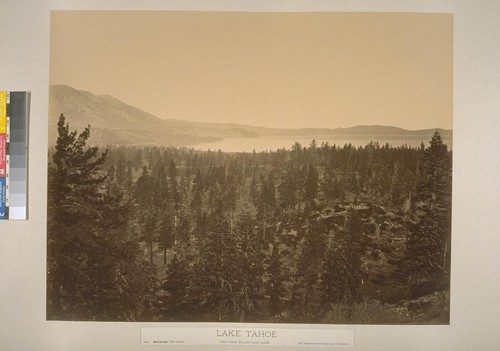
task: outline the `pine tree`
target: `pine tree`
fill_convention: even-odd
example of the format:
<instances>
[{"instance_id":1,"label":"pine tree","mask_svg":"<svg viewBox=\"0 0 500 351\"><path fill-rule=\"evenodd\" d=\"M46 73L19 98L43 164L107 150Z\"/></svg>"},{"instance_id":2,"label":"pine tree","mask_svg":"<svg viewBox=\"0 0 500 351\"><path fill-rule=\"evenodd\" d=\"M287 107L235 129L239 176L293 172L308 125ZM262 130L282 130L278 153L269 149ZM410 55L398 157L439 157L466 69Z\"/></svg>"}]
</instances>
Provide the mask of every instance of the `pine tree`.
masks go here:
<instances>
[{"instance_id":1,"label":"pine tree","mask_svg":"<svg viewBox=\"0 0 500 351\"><path fill-rule=\"evenodd\" d=\"M280 203L281 207L286 211L294 210L298 204L299 200L299 192L301 187L299 173L296 167L290 165L284 172L282 176L282 180L278 187Z\"/></svg>"},{"instance_id":2,"label":"pine tree","mask_svg":"<svg viewBox=\"0 0 500 351\"><path fill-rule=\"evenodd\" d=\"M314 294L321 270L321 266L325 252L326 240L325 235L317 222L311 222L305 230L305 236L299 244L299 255L297 265L297 274L301 282L303 292L302 295L302 302L303 306L307 306L314 296Z\"/></svg>"},{"instance_id":3,"label":"pine tree","mask_svg":"<svg viewBox=\"0 0 500 351\"><path fill-rule=\"evenodd\" d=\"M236 258L239 269L240 276L238 285L240 290L236 292L237 302L239 309L239 321L243 322L254 318L258 312L260 303L263 295L263 275L264 271L263 262L265 258L264 248L255 231L256 223L250 212L246 211L239 216L235 231L236 239Z\"/></svg>"},{"instance_id":4,"label":"pine tree","mask_svg":"<svg viewBox=\"0 0 500 351\"><path fill-rule=\"evenodd\" d=\"M117 184L121 187L124 187L126 183L126 171L125 162L123 158L120 158L117 165L116 170L116 180Z\"/></svg>"},{"instance_id":5,"label":"pine tree","mask_svg":"<svg viewBox=\"0 0 500 351\"><path fill-rule=\"evenodd\" d=\"M281 254L279 248L279 241L274 241L271 252L266 261L267 263L267 267L266 272L268 276L268 280L266 286L267 293L269 296L269 310L272 316L279 314L282 310L283 300L285 296L284 280L284 276L281 259Z\"/></svg>"},{"instance_id":6,"label":"pine tree","mask_svg":"<svg viewBox=\"0 0 500 351\"><path fill-rule=\"evenodd\" d=\"M198 216L200 216L203 209L203 196L205 188L204 185L205 184L204 179L200 171L198 170L194 177L191 191L192 195L192 199L190 205L192 212Z\"/></svg>"},{"instance_id":7,"label":"pine tree","mask_svg":"<svg viewBox=\"0 0 500 351\"><path fill-rule=\"evenodd\" d=\"M418 177L416 189L416 214L418 219L410 228L411 233L407 245L407 253L408 269L412 283L416 284L443 278L448 280L450 258L449 251L451 231L451 155L441 137L440 133L436 131L431 139L430 144L424 151L418 166Z\"/></svg>"},{"instance_id":8,"label":"pine tree","mask_svg":"<svg viewBox=\"0 0 500 351\"><path fill-rule=\"evenodd\" d=\"M162 212L170 203L171 199L170 192L171 188L167 182L167 177L164 164L158 164L153 175L150 180L146 186L150 189L146 190L150 192L149 198L143 205L143 207L151 207L156 209Z\"/></svg>"},{"instance_id":9,"label":"pine tree","mask_svg":"<svg viewBox=\"0 0 500 351\"><path fill-rule=\"evenodd\" d=\"M325 171L321 180L320 184L320 188L325 200L327 204L332 204L336 201L343 201L345 196L344 190L341 186L341 177L335 169L334 162L330 161L330 163L325 167Z\"/></svg>"},{"instance_id":10,"label":"pine tree","mask_svg":"<svg viewBox=\"0 0 500 351\"><path fill-rule=\"evenodd\" d=\"M258 200L259 197L258 192L258 188L257 179L255 173L255 171L252 176L250 185L249 194L250 199L255 206L257 206L259 201Z\"/></svg>"},{"instance_id":11,"label":"pine tree","mask_svg":"<svg viewBox=\"0 0 500 351\"><path fill-rule=\"evenodd\" d=\"M178 180L178 176L177 167L175 162L172 158L168 165L168 180L170 200L172 201L173 207L176 214L179 211L181 199L181 195L179 189Z\"/></svg>"},{"instance_id":12,"label":"pine tree","mask_svg":"<svg viewBox=\"0 0 500 351\"><path fill-rule=\"evenodd\" d=\"M62 114L58 122L58 138L49 171L48 191L49 189L47 244L48 251L47 266L47 318L53 319L114 320L133 320L139 318L145 311L127 297L131 290L132 282L141 264L138 258L138 248L133 241L132 234L127 230L128 206L120 201L120 197L109 196L105 173L101 170L106 157L106 152L99 154L98 148L85 146L90 134L90 128L85 128L78 136L76 131L71 132ZM142 293L147 296L144 286L134 290L134 293ZM130 285L125 286L122 281L130 281Z\"/></svg>"},{"instance_id":13,"label":"pine tree","mask_svg":"<svg viewBox=\"0 0 500 351\"><path fill-rule=\"evenodd\" d=\"M142 170L142 174L141 175L136 182L134 188L134 197L137 203L140 208L145 208L152 205L153 192L152 181L151 177L149 174L148 169L145 165Z\"/></svg>"},{"instance_id":14,"label":"pine tree","mask_svg":"<svg viewBox=\"0 0 500 351\"><path fill-rule=\"evenodd\" d=\"M265 241L266 235L268 223L268 219L272 216L272 210L274 209L276 201L276 192L274 179L274 175L271 173L269 173L267 179L262 175L261 175L259 183L260 183L260 190L259 197L257 205L258 216L262 221L262 237Z\"/></svg>"},{"instance_id":15,"label":"pine tree","mask_svg":"<svg viewBox=\"0 0 500 351\"><path fill-rule=\"evenodd\" d=\"M179 259L175 253L173 257L168 265L166 273L166 278L161 286L166 293L166 295L161 303L163 311L163 320L172 321L184 321L189 315L190 306L188 305L189 299L188 289L190 285L191 277L191 271L188 264L185 259Z\"/></svg>"},{"instance_id":16,"label":"pine tree","mask_svg":"<svg viewBox=\"0 0 500 351\"><path fill-rule=\"evenodd\" d=\"M78 137L76 131L70 132L69 127L65 122L65 118L61 114L58 124L58 136L55 151L52 157L53 162L49 169L48 236L48 311L49 317L59 318L69 304L73 304L70 295L76 296L78 292L78 283L82 280L87 280L87 284L92 284L92 278L82 271L80 262L87 259L87 252L79 252L79 246L85 247L91 244L91 240L85 232L90 228L81 229L82 220L94 221L97 207L103 200L104 194L103 185L105 178L98 170L105 160L105 155L99 156L96 148L85 149L85 144L91 132L87 127Z\"/></svg>"},{"instance_id":17,"label":"pine tree","mask_svg":"<svg viewBox=\"0 0 500 351\"><path fill-rule=\"evenodd\" d=\"M322 299L323 303L341 303L346 295L346 291L350 290L347 279L349 274L347 261L347 257L345 255L344 249L342 245L336 245L328 248L325 254L325 260L323 264L323 269L321 273L320 284L320 290L322 294Z\"/></svg>"},{"instance_id":18,"label":"pine tree","mask_svg":"<svg viewBox=\"0 0 500 351\"><path fill-rule=\"evenodd\" d=\"M193 277L192 292L196 299L193 303L203 306L203 320L208 321L234 321L238 320L238 314L241 310L241 306L238 303L239 299L237 294L240 290L240 286L241 268L239 264L236 238L230 234L229 224L224 217L222 206L218 208L214 209L209 219L206 237L203 241L200 251L200 255L194 270L196 273Z\"/></svg>"},{"instance_id":19,"label":"pine tree","mask_svg":"<svg viewBox=\"0 0 500 351\"><path fill-rule=\"evenodd\" d=\"M309 211L314 210L316 207L315 201L318 195L319 179L318 173L316 168L314 165L310 164L307 171L307 175L304 184L304 201L306 204L306 209Z\"/></svg>"},{"instance_id":20,"label":"pine tree","mask_svg":"<svg viewBox=\"0 0 500 351\"><path fill-rule=\"evenodd\" d=\"M323 301L327 303L343 303L351 307L358 297L358 288L362 281L362 258L365 253L367 245L367 240L364 233L363 224L356 214L356 212L352 207L347 210L343 228L337 231L332 244L328 247L321 275L321 289L323 296Z\"/></svg>"},{"instance_id":21,"label":"pine tree","mask_svg":"<svg viewBox=\"0 0 500 351\"><path fill-rule=\"evenodd\" d=\"M175 245L176 240L175 233L175 229L173 221L173 217L172 214L167 212L168 213L163 213L163 217L160 221L158 231L158 240L160 248L163 249L163 265L167 264L167 250L171 248Z\"/></svg>"}]
</instances>

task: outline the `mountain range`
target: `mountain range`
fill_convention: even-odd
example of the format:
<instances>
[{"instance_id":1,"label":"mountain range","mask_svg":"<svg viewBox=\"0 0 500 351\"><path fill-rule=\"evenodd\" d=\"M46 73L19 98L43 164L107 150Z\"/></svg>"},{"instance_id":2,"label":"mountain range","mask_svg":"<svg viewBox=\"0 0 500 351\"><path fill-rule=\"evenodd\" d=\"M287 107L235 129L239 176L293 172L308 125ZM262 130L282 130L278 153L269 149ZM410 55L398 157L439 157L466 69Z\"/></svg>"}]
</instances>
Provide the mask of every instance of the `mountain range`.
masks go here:
<instances>
[{"instance_id":1,"label":"mountain range","mask_svg":"<svg viewBox=\"0 0 500 351\"><path fill-rule=\"evenodd\" d=\"M392 126L368 125L345 128L305 128L299 129L269 128L229 123L208 123L189 121L177 119L163 119L129 105L109 95L96 95L64 85L51 85L49 95L49 145L55 145L57 133L57 122L60 115L64 115L71 128L79 131L90 125L91 129L91 135L90 142L95 145L148 145L187 146L199 143L213 142L228 138L256 138L264 136L337 136L341 137L352 136L372 136L411 137L422 136L422 140L429 140L436 129L407 130ZM446 138L451 139L452 130L437 129Z\"/></svg>"}]
</instances>

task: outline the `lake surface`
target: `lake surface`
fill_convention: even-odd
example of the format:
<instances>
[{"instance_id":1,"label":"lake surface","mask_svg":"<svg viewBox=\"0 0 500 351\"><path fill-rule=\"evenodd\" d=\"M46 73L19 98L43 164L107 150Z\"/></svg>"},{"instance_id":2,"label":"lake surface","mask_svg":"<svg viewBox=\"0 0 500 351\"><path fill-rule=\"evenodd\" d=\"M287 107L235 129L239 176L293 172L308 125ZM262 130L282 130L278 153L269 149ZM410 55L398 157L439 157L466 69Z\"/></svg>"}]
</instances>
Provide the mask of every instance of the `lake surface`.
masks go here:
<instances>
[{"instance_id":1,"label":"lake surface","mask_svg":"<svg viewBox=\"0 0 500 351\"><path fill-rule=\"evenodd\" d=\"M350 143L354 146L364 146L370 142L378 142L381 146L387 143L394 147L406 145L413 147L419 147L422 141L427 146L431 137L414 136L402 138L401 136L343 136L341 137L327 136L264 136L263 137L243 138L227 138L220 141L208 143L202 143L188 146L194 149L208 151L206 150L216 151L220 150L224 152L249 152L274 151L283 148L287 150L291 149L295 142L299 142L303 146L309 146L314 138L318 147L327 142L331 145L343 146ZM452 149L452 141L443 138L445 143Z\"/></svg>"}]
</instances>

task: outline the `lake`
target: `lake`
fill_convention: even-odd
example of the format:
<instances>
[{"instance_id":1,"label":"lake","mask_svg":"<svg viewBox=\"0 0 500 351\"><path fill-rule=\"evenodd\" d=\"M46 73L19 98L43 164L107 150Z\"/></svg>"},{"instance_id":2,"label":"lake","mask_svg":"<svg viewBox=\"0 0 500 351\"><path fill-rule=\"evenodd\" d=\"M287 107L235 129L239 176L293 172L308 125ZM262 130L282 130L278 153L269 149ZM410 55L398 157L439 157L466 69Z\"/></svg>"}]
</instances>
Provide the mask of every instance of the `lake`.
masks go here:
<instances>
[{"instance_id":1,"label":"lake","mask_svg":"<svg viewBox=\"0 0 500 351\"><path fill-rule=\"evenodd\" d=\"M413 136L406 137L396 136L364 136L343 136L339 137L331 136L266 136L250 138L227 138L219 141L208 143L203 143L187 146L194 149L208 151L206 150L229 152L249 152L274 151L278 149L291 149L295 142L299 142L303 146L309 146L314 138L318 147L324 142L328 142L330 146L334 145L343 146L350 143L354 146L364 146L372 141L377 141L381 146L387 143L394 147L406 145L413 147L419 147L422 141L427 146L431 137ZM448 138L443 138L445 143L452 149L452 141Z\"/></svg>"}]
</instances>

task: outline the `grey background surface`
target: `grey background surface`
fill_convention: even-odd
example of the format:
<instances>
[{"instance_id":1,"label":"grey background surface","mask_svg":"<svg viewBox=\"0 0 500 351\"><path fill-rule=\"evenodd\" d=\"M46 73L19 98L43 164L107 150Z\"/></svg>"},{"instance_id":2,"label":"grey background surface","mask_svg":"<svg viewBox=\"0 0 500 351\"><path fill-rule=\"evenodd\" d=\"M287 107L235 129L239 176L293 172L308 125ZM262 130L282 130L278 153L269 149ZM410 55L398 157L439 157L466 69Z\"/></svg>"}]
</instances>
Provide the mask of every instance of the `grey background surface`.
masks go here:
<instances>
[{"instance_id":1,"label":"grey background surface","mask_svg":"<svg viewBox=\"0 0 500 351\"><path fill-rule=\"evenodd\" d=\"M451 322L450 326L337 326L355 330L356 350L500 350L500 247L498 211L500 189L498 179L500 167L498 132L500 128L500 39L500 2L496 1L331 1L144 1L11 0L0 0L0 90L31 90L31 101L29 167L29 221L0 222L0 350L133 350L150 349L140 345L140 328L148 326L167 326L167 324L135 323L49 322L45 320L46 204L47 131L50 19L50 10L215 10L248 11L361 11L438 12L453 13L455 26L454 58L454 169ZM219 349L199 346L198 350ZM241 347L247 351L255 348ZM167 348L159 346L155 350Z\"/></svg>"}]
</instances>

